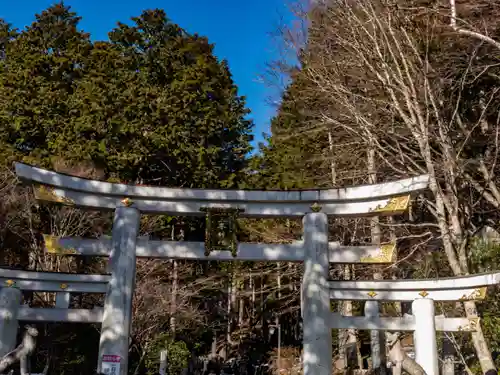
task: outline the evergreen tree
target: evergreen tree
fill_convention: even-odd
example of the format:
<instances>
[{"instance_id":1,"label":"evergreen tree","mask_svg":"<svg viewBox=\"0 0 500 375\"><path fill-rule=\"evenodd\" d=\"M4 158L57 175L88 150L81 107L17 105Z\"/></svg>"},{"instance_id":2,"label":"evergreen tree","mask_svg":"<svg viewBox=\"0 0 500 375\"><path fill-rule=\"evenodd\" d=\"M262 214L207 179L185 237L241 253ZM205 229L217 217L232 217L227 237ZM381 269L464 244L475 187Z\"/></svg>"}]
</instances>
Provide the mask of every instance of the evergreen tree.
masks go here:
<instances>
[{"instance_id":1,"label":"evergreen tree","mask_svg":"<svg viewBox=\"0 0 500 375\"><path fill-rule=\"evenodd\" d=\"M123 122L124 131L137 137L145 151L136 159L135 168L141 179L149 183L154 181L166 185L199 187L232 186L239 172L245 166L245 157L249 150L250 132L252 123L244 118L247 112L243 98L238 95L225 61L219 62L213 54L213 47L206 38L188 34L178 26L170 22L162 10L150 10L142 13L140 17L134 18L134 27L121 24L110 33L111 42L125 57L130 68L139 78L141 84L129 89L137 91L133 96L143 100L136 101L134 109L125 113L138 121ZM135 163L128 163L126 169Z\"/></svg>"},{"instance_id":2,"label":"evergreen tree","mask_svg":"<svg viewBox=\"0 0 500 375\"><path fill-rule=\"evenodd\" d=\"M17 34L17 31L12 29L11 25L9 24L4 20L0 18L0 63L4 60L5 56L5 51L7 44L13 40Z\"/></svg>"},{"instance_id":3,"label":"evergreen tree","mask_svg":"<svg viewBox=\"0 0 500 375\"><path fill-rule=\"evenodd\" d=\"M324 127L318 126L317 115L311 113L318 105L315 101L315 95L311 96L307 81L302 79L300 70L294 74L292 83L286 89L277 115L272 119L271 126L272 135L267 139L268 145L261 145L261 154L252 160L256 172L253 178L254 184L265 187L288 189L331 187L331 181L328 176L327 157L324 153L328 139Z\"/></svg>"},{"instance_id":4,"label":"evergreen tree","mask_svg":"<svg viewBox=\"0 0 500 375\"><path fill-rule=\"evenodd\" d=\"M104 171L106 176L124 181L190 187L233 186L241 174L250 146L252 122L244 118L248 113L244 99L238 95L226 62L217 60L213 53L213 47L206 38L186 33L177 25L170 22L162 10L144 11L140 17L133 18L134 26L120 25L110 33L110 42L90 42L88 35L77 29L79 18L67 7L59 3L38 15L35 22L6 45L4 67L0 76L0 140L11 157L51 168L56 159L71 162L89 161Z\"/></svg>"},{"instance_id":5,"label":"evergreen tree","mask_svg":"<svg viewBox=\"0 0 500 375\"><path fill-rule=\"evenodd\" d=\"M76 29L80 18L67 7L57 4L36 16L36 21L22 32L15 36L3 25L3 56L0 75L0 140L4 153L11 156L3 159L10 160L12 156L25 156L27 161L37 160L41 165L48 165L51 158L57 154L57 135L61 128L65 127L72 113L68 105L69 98L82 75L86 59L91 47L88 35Z\"/></svg>"}]
</instances>

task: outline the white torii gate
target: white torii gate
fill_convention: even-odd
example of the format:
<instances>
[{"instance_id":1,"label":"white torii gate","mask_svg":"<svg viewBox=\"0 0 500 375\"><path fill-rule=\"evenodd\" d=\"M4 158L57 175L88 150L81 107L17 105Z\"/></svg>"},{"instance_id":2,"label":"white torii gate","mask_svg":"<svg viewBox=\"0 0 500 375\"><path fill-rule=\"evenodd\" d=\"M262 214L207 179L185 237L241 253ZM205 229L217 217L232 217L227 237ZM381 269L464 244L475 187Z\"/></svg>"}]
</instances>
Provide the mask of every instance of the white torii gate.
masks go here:
<instances>
[{"instance_id":1,"label":"white torii gate","mask_svg":"<svg viewBox=\"0 0 500 375\"><path fill-rule=\"evenodd\" d=\"M330 292L330 298L336 300L365 300L365 317L346 317L336 313L330 314L330 327L336 329L344 329L348 328L366 330L414 331L414 338L415 358L425 371L427 375L439 375L436 331L459 332L474 332L479 323L479 317L465 318L449 318L442 316L435 316L434 301L457 301L480 300L485 298L488 286L500 284L500 272L458 277L433 279L350 281L330 281L328 285ZM401 317L379 317L378 303L383 301L412 301L412 314Z\"/></svg>"},{"instance_id":2,"label":"white torii gate","mask_svg":"<svg viewBox=\"0 0 500 375\"><path fill-rule=\"evenodd\" d=\"M411 193L427 188L428 176L423 176L381 184L326 190L286 191L259 191L176 189L108 183L69 176L22 164L16 163L16 172L19 177L34 185L35 195L38 200L79 207L115 211L112 238L99 240L45 237L47 251L71 254L109 256L110 276L94 275L109 278L98 282L93 287L106 285L106 298L101 320L97 310L86 320L102 321L98 370L103 371L103 358L118 358L120 366L119 375L126 375L128 363L128 340L130 329L132 299L135 281L135 256L191 259L238 260L304 261L303 289L305 302L303 307L304 325L304 375L331 375L331 333L330 296L327 279L329 263L389 263L393 261L394 245L359 247L345 247L328 241L327 215L342 216L375 216L400 214L407 209ZM140 215L144 213L157 214L204 216L202 210L215 208L242 210L240 217L303 217L304 231L303 241L285 245L255 244L239 244L235 258L227 252L209 252L206 256L204 243L191 242L147 241L137 239ZM52 273L40 288L50 288L59 282L59 306L67 307L66 302L74 284L79 285L78 280L62 282ZM28 311L19 315L39 316L41 320L53 320L49 312ZM20 277L4 278L0 272L0 277L23 288L31 287ZM59 316L57 320L76 319L66 307L65 316ZM37 281L29 276L25 281ZM0 342L3 333L0 324Z\"/></svg>"}]
</instances>

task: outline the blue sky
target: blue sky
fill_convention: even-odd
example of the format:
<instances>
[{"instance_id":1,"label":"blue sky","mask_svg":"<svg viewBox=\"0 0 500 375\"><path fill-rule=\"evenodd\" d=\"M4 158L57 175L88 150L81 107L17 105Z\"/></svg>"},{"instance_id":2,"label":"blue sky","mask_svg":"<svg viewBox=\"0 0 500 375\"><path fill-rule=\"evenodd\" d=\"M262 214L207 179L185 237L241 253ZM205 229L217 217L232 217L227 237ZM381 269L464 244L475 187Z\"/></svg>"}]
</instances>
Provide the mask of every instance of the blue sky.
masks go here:
<instances>
[{"instance_id":1,"label":"blue sky","mask_svg":"<svg viewBox=\"0 0 500 375\"><path fill-rule=\"evenodd\" d=\"M251 118L255 121L254 135L256 139L255 144L262 139L261 132L269 132L269 121L274 112L274 107L268 104L272 90L259 80L259 76L264 72L265 63L278 57L276 45L269 33L275 31L280 24L292 22L292 15L285 0L137 0L66 0L65 4L69 6L83 18L80 27L91 34L93 40L106 40L108 32L115 26L117 21L126 22L133 16L139 15L143 9L154 8L161 8L165 10L168 17L189 32L196 32L209 38L210 42L215 43L215 52L218 57L227 59L234 79L239 88L240 95L246 95L248 107L252 110ZM20 29L34 21L34 15L57 1L51 0L30 0L16 1L0 0L0 17Z\"/></svg>"}]
</instances>

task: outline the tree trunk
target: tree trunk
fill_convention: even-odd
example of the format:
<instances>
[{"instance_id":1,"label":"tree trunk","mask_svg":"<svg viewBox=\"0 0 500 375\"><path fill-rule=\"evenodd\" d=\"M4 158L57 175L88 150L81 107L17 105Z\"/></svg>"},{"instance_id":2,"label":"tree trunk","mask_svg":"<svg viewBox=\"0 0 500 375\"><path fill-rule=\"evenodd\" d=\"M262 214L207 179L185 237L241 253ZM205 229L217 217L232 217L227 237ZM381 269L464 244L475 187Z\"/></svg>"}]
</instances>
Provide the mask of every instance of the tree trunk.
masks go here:
<instances>
[{"instance_id":1,"label":"tree trunk","mask_svg":"<svg viewBox=\"0 0 500 375\"><path fill-rule=\"evenodd\" d=\"M0 358L0 374L15 363L22 360L23 357L26 357L33 353L36 345L36 337L38 336L38 332L36 328L29 326L24 335L22 342L16 349L11 352L7 354L2 358Z\"/></svg>"},{"instance_id":2,"label":"tree trunk","mask_svg":"<svg viewBox=\"0 0 500 375\"><path fill-rule=\"evenodd\" d=\"M239 342L240 346L243 340L245 324L245 294L246 284L245 279L242 272L240 282L238 286L238 322Z\"/></svg>"},{"instance_id":3,"label":"tree trunk","mask_svg":"<svg viewBox=\"0 0 500 375\"><path fill-rule=\"evenodd\" d=\"M249 283L250 283L251 295L251 318L252 326L255 322L255 309L256 297L255 282L253 274L253 268L251 271Z\"/></svg>"},{"instance_id":4,"label":"tree trunk","mask_svg":"<svg viewBox=\"0 0 500 375\"><path fill-rule=\"evenodd\" d=\"M346 330L339 330L339 351L340 363L342 363L345 368L352 368L354 363L357 363L357 344L356 329L348 329ZM341 307L341 312L343 316L353 316L353 310L352 301L342 301L340 305ZM351 280L351 265L344 265L344 280Z\"/></svg>"},{"instance_id":5,"label":"tree trunk","mask_svg":"<svg viewBox=\"0 0 500 375\"><path fill-rule=\"evenodd\" d=\"M231 268L231 273L229 279L227 283L227 316L226 337L226 341L225 360L229 359L229 354L232 347L232 341L231 337L232 329L232 316L233 294L233 281L234 275Z\"/></svg>"},{"instance_id":6,"label":"tree trunk","mask_svg":"<svg viewBox=\"0 0 500 375\"><path fill-rule=\"evenodd\" d=\"M245 307L245 300L244 296L245 288L245 284L243 281L240 287L239 299L238 308L238 326L240 330L241 331L244 325L245 319L245 313L244 315Z\"/></svg>"},{"instance_id":7,"label":"tree trunk","mask_svg":"<svg viewBox=\"0 0 500 375\"><path fill-rule=\"evenodd\" d=\"M372 354L372 366L375 371L381 374L386 374L386 362L385 331L375 330L370 332L370 337ZM372 139L370 139L367 155L367 164L369 183L373 184L377 183L376 155ZM382 235L378 216L374 216L370 221L371 239L373 245L380 245ZM380 280L384 278L379 266L374 266L374 271L373 278L376 280Z\"/></svg>"},{"instance_id":8,"label":"tree trunk","mask_svg":"<svg viewBox=\"0 0 500 375\"><path fill-rule=\"evenodd\" d=\"M170 329L172 333L172 336L175 340L176 330L176 317L175 317L177 309L177 304L178 282L178 264L176 260L172 260L172 293L171 298L170 321Z\"/></svg>"},{"instance_id":9,"label":"tree trunk","mask_svg":"<svg viewBox=\"0 0 500 375\"><path fill-rule=\"evenodd\" d=\"M469 274L466 261L461 261L453 245L454 245L448 230L448 223L444 219L446 212L444 208L444 203L441 203L443 207L442 210L442 216L438 217L438 222L440 225L441 232L447 234L443 236L443 244L452 270L456 276ZM490 375L497 373L495 365L485 337L480 324L479 324L475 332L471 334L473 343L483 374ZM475 301L466 301L464 304L465 313L467 318L474 318L478 316L476 305ZM438 196L436 197L436 201L443 201L439 194L442 192L438 192ZM462 247L462 242L457 244ZM436 206L439 210L439 205Z\"/></svg>"},{"instance_id":10,"label":"tree trunk","mask_svg":"<svg viewBox=\"0 0 500 375\"><path fill-rule=\"evenodd\" d=\"M332 187L336 187L336 178L337 178L335 162L333 148L333 144L332 133L329 129L328 134L329 148L331 160L330 165L331 173Z\"/></svg>"},{"instance_id":11,"label":"tree trunk","mask_svg":"<svg viewBox=\"0 0 500 375\"><path fill-rule=\"evenodd\" d=\"M277 364L278 372L280 368L281 370L281 330L280 313L279 310L276 314L275 322L277 333ZM278 304L280 303L281 297L281 269L280 271L281 264L279 261L277 264L277 296Z\"/></svg>"},{"instance_id":12,"label":"tree trunk","mask_svg":"<svg viewBox=\"0 0 500 375\"><path fill-rule=\"evenodd\" d=\"M29 359L28 355L26 355L20 358L20 375L30 375L29 366Z\"/></svg>"},{"instance_id":13,"label":"tree trunk","mask_svg":"<svg viewBox=\"0 0 500 375\"><path fill-rule=\"evenodd\" d=\"M347 330L339 330L338 338L339 342L339 362L346 368L352 367L353 363L357 362L358 366L362 369L362 359L358 349L356 330L352 329ZM328 135L330 158L330 165L331 181L332 187L336 187L337 183L337 177L335 161L335 156L333 146L333 139L331 130L328 130ZM343 316L352 316L352 301L340 301L340 311ZM348 265L345 265L343 270L344 276L344 280L351 280L351 270L352 266Z\"/></svg>"},{"instance_id":14,"label":"tree trunk","mask_svg":"<svg viewBox=\"0 0 500 375\"><path fill-rule=\"evenodd\" d=\"M430 179L429 188L433 194L435 199L435 214L439 228L441 232L444 250L453 273L457 276L469 274L465 252L465 248L464 243L465 239L461 238L457 238L457 226L460 226L458 218L453 215L453 207L447 207L447 203L451 200L446 196L437 181L433 162L430 155L430 151L422 152L426 157L426 163ZM476 331L472 335L473 344L480 363L483 374L492 375L497 373L495 365L485 337L479 324ZM464 305L467 319L477 317L477 311L475 301L466 301ZM422 143L421 148L425 150L431 147ZM450 228L456 232L450 234Z\"/></svg>"},{"instance_id":15,"label":"tree trunk","mask_svg":"<svg viewBox=\"0 0 500 375\"><path fill-rule=\"evenodd\" d=\"M473 342L483 374L488 375L496 375L497 373L495 365L493 360L485 337L480 324L478 324L475 332L471 334ZM464 306L467 318L474 318L478 316L476 305L475 301L468 301L464 302Z\"/></svg>"},{"instance_id":16,"label":"tree trunk","mask_svg":"<svg viewBox=\"0 0 500 375\"><path fill-rule=\"evenodd\" d=\"M455 375L455 366L454 349L453 344L447 335L445 334L443 342L443 356L442 371L442 375Z\"/></svg>"},{"instance_id":17,"label":"tree trunk","mask_svg":"<svg viewBox=\"0 0 500 375\"><path fill-rule=\"evenodd\" d=\"M388 336L393 340L390 345L389 356L390 360L396 368L395 374L401 373L401 369L405 371L411 375L426 375L426 374L422 367L414 360L407 355L404 351L401 344L400 337L399 333L393 333Z\"/></svg>"}]
</instances>

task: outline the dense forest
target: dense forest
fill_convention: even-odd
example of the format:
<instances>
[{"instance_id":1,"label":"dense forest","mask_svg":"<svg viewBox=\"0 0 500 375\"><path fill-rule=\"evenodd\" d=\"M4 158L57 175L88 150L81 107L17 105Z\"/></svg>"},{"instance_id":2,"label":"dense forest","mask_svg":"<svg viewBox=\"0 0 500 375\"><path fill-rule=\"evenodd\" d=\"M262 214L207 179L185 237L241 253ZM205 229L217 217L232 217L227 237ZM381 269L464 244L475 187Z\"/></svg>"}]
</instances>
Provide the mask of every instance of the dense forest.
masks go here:
<instances>
[{"instance_id":1,"label":"dense forest","mask_svg":"<svg viewBox=\"0 0 500 375\"><path fill-rule=\"evenodd\" d=\"M430 187L413 201L409 213L392 218L330 219L330 240L352 246L398 240L398 261L390 266L332 265L331 279L433 278L500 270L499 220L500 184L498 163L500 132L500 1L477 0L447 1L435 0L325 0L297 15L303 21L299 29L280 30L285 45L294 47L299 64L290 67L288 60L271 65L276 74L288 74L292 82L284 90L269 136L254 154L250 155L253 127L244 98L238 94L226 61L219 61L206 37L187 32L167 18L168 10L148 10L110 31L108 41L93 41L79 26L80 18L68 6L59 3L36 15L34 22L23 30L12 29L7 20L0 20L0 261L2 266L30 270L93 273L105 273L105 260L44 254L42 234L94 237L111 234L112 214L40 205L14 175L11 162L20 161L73 175L107 181L175 187L265 189L327 188L382 182L429 173ZM207 357L239 363L239 372L252 374L255 368L275 368L279 346L280 367L299 374L301 345L300 284L302 265L293 263L234 263L138 260L129 366L131 374L156 374L161 350L169 350L169 373L173 375ZM481 315L481 329L472 334L463 333L440 335L440 352L452 348L457 373L492 374L500 363L500 290L491 289L482 303L436 304L437 313L453 316ZM99 334L98 324L40 324L36 351L30 360L33 373L89 375L96 369ZM152 239L203 241L205 220L184 217L144 216L141 220L141 235ZM281 243L301 238L300 220L244 220L239 220L239 241ZM370 353L368 332L333 332L336 371L368 368ZM24 302L36 307L54 305L52 293L25 294ZM103 305L101 296L73 295L71 305L86 308ZM332 306L346 315L361 315L362 303L346 301ZM381 309L386 316L397 316L409 311L406 304L385 303Z\"/></svg>"}]
</instances>

